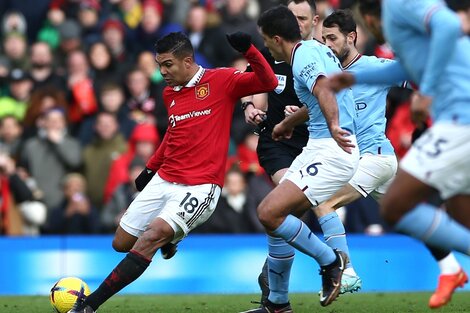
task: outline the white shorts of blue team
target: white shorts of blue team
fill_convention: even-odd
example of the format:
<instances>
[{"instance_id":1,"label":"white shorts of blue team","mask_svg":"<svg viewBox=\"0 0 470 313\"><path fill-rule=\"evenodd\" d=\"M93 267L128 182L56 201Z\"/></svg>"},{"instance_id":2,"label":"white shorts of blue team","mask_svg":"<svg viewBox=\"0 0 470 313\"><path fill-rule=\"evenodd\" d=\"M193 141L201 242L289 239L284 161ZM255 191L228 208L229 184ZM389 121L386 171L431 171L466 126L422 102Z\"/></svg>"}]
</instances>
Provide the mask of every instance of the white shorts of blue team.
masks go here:
<instances>
[{"instance_id":1,"label":"white shorts of blue team","mask_svg":"<svg viewBox=\"0 0 470 313\"><path fill-rule=\"evenodd\" d=\"M424 183L437 189L443 199L448 199L458 194L470 194L470 163L469 159L470 151L470 125L459 125L451 123L436 123L425 132L412 146L400 163L400 168Z\"/></svg>"},{"instance_id":2,"label":"white shorts of blue team","mask_svg":"<svg viewBox=\"0 0 470 313\"><path fill-rule=\"evenodd\" d=\"M189 232L206 221L211 216L214 211L221 192L220 186L213 184L189 185L171 183L163 179L157 174L156 174L144 189L133 201L121 219L120 226L128 233L139 238L147 228L151 222L157 218L161 218L171 226L175 232L173 243L177 242L187 236Z\"/></svg>"},{"instance_id":3,"label":"white shorts of blue team","mask_svg":"<svg viewBox=\"0 0 470 313\"><path fill-rule=\"evenodd\" d=\"M346 184L353 176L358 166L359 160L359 152L357 145L356 137L353 134L350 138L355 147L350 154L341 149L335 141L331 138L314 139L310 138L300 154L295 159L284 176L281 181L287 179L299 187L304 193L311 203L315 206L328 199L338 190Z\"/></svg>"},{"instance_id":4,"label":"white shorts of blue team","mask_svg":"<svg viewBox=\"0 0 470 313\"><path fill-rule=\"evenodd\" d=\"M365 153L360 158L357 170L349 183L352 187L358 191L363 197L367 197L369 194L377 200L384 194L393 180L395 178L398 166L398 161L396 155L388 155Z\"/></svg>"}]
</instances>

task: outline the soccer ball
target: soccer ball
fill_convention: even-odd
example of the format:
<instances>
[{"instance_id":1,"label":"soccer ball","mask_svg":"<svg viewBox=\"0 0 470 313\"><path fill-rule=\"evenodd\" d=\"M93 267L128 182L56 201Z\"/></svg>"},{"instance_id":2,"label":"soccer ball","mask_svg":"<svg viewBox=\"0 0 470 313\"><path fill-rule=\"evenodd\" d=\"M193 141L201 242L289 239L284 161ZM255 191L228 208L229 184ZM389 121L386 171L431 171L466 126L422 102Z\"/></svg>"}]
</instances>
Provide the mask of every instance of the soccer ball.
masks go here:
<instances>
[{"instance_id":1,"label":"soccer ball","mask_svg":"<svg viewBox=\"0 0 470 313\"><path fill-rule=\"evenodd\" d=\"M67 277L61 279L55 283L50 292L50 301L52 305L56 312L61 313L65 313L72 309L73 306L77 299L85 299L90 293L89 287L84 281L79 278L75 277Z\"/></svg>"}]
</instances>

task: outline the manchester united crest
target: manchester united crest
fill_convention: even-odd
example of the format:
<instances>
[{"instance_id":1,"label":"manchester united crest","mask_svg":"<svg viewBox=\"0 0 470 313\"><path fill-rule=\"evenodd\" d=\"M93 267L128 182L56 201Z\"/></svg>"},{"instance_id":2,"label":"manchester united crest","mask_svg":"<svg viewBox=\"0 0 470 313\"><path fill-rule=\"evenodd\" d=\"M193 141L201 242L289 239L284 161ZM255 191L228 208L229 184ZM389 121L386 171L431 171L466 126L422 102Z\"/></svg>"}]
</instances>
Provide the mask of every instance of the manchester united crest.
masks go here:
<instances>
[{"instance_id":1,"label":"manchester united crest","mask_svg":"<svg viewBox=\"0 0 470 313\"><path fill-rule=\"evenodd\" d=\"M195 90L196 95L196 99L201 100L205 99L210 93L209 86L209 84L207 83L201 85L196 87Z\"/></svg>"}]
</instances>

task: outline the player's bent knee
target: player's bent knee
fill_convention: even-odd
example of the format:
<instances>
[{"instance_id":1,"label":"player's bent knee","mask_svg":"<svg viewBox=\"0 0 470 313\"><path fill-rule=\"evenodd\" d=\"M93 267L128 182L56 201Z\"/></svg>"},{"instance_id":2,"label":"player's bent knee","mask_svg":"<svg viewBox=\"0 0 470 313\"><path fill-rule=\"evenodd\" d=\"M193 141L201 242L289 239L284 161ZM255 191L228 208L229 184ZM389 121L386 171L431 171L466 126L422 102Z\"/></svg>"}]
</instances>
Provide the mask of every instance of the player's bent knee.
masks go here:
<instances>
[{"instance_id":1,"label":"player's bent knee","mask_svg":"<svg viewBox=\"0 0 470 313\"><path fill-rule=\"evenodd\" d=\"M147 244L154 246L158 248L171 241L175 233L162 229L163 228L151 227L146 230L142 236L142 241Z\"/></svg>"},{"instance_id":2,"label":"player's bent knee","mask_svg":"<svg viewBox=\"0 0 470 313\"><path fill-rule=\"evenodd\" d=\"M132 248L134 243L132 243L124 242L115 238L113 239L112 245L113 249L118 252L129 252Z\"/></svg>"},{"instance_id":3,"label":"player's bent knee","mask_svg":"<svg viewBox=\"0 0 470 313\"><path fill-rule=\"evenodd\" d=\"M269 207L270 206L266 205L266 201L262 201L259 206L258 205L257 212L258 218L262 225L266 227L268 227L269 226L272 219L272 215L269 209Z\"/></svg>"}]
</instances>

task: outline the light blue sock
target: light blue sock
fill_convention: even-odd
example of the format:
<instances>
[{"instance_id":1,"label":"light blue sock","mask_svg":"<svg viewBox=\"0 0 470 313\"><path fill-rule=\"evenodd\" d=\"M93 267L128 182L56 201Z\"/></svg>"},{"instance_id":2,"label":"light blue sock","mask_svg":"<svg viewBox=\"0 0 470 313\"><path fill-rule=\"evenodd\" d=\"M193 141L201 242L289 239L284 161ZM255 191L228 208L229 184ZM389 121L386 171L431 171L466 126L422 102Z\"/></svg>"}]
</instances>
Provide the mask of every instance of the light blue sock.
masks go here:
<instances>
[{"instance_id":1,"label":"light blue sock","mask_svg":"<svg viewBox=\"0 0 470 313\"><path fill-rule=\"evenodd\" d=\"M401 220L396 225L396 230L420 240L432 246L451 251L455 250L470 256L470 230L453 220L446 212L435 207L429 204L421 203L414 209L403 216Z\"/></svg>"},{"instance_id":2,"label":"light blue sock","mask_svg":"<svg viewBox=\"0 0 470 313\"><path fill-rule=\"evenodd\" d=\"M268 276L270 291L268 298L272 303L283 304L288 302L288 292L291 269L294 259L295 249L283 239L278 237L273 237L268 235L268 242L269 254L267 259L268 263Z\"/></svg>"},{"instance_id":3,"label":"light blue sock","mask_svg":"<svg viewBox=\"0 0 470 313\"><path fill-rule=\"evenodd\" d=\"M299 219L292 215L288 215L282 224L277 229L272 232L274 236L281 237L288 243L300 251L312 257L322 266L328 265L332 263L336 260L336 255L332 249L313 234L307 226Z\"/></svg>"},{"instance_id":4,"label":"light blue sock","mask_svg":"<svg viewBox=\"0 0 470 313\"><path fill-rule=\"evenodd\" d=\"M325 242L329 246L334 249L340 250L344 252L349 256L349 250L346 238L345 229L343 224L336 212L332 212L328 214L319 218L318 220L323 232ZM350 263L349 261L346 267L352 267L351 261Z\"/></svg>"}]
</instances>

